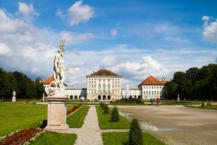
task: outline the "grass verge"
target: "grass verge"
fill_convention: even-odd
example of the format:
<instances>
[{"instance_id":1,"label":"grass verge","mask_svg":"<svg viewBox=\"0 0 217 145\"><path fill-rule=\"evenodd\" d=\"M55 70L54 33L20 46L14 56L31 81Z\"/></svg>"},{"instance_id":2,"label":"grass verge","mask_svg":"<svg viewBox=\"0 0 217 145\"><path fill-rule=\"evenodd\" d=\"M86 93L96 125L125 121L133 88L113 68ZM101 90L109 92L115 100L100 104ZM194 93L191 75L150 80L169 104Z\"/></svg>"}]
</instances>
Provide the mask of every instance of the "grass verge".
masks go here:
<instances>
[{"instance_id":1,"label":"grass verge","mask_svg":"<svg viewBox=\"0 0 217 145\"><path fill-rule=\"evenodd\" d=\"M111 122L110 117L111 119L111 109L109 114L104 114L104 111L98 106L96 106L97 113L98 117L99 125L100 129L129 129L130 127L130 122L125 118L121 116L120 115L120 119L119 122Z\"/></svg>"},{"instance_id":2,"label":"grass verge","mask_svg":"<svg viewBox=\"0 0 217 145\"><path fill-rule=\"evenodd\" d=\"M129 133L127 132L111 132L109 133L102 133L102 137L104 145L127 145ZM151 135L147 133L143 133L143 145L165 145L165 143L164 143L158 139L157 139Z\"/></svg>"},{"instance_id":3,"label":"grass verge","mask_svg":"<svg viewBox=\"0 0 217 145\"><path fill-rule=\"evenodd\" d=\"M34 145L74 145L75 141L77 137L77 135L75 134L66 134L60 133L50 132L46 132L44 133L43 133L32 142L29 144Z\"/></svg>"},{"instance_id":4,"label":"grass verge","mask_svg":"<svg viewBox=\"0 0 217 145\"><path fill-rule=\"evenodd\" d=\"M188 107L202 109L206 109L217 110L217 106L212 105L204 106L205 107L197 106L193 106L187 105L184 107Z\"/></svg>"},{"instance_id":5,"label":"grass verge","mask_svg":"<svg viewBox=\"0 0 217 145\"><path fill-rule=\"evenodd\" d=\"M73 114L68 117L67 118L67 124L68 124L70 128L81 128L83 124L85 118L88 112L89 108L89 106L84 106L78 110Z\"/></svg>"},{"instance_id":6,"label":"grass verge","mask_svg":"<svg viewBox=\"0 0 217 145\"><path fill-rule=\"evenodd\" d=\"M35 105L29 104L11 103L0 103L0 137L3 136L7 135L19 129L30 128L30 127L35 128L40 126L42 122L42 120L46 119L47 113L47 106L45 105Z\"/></svg>"}]
</instances>

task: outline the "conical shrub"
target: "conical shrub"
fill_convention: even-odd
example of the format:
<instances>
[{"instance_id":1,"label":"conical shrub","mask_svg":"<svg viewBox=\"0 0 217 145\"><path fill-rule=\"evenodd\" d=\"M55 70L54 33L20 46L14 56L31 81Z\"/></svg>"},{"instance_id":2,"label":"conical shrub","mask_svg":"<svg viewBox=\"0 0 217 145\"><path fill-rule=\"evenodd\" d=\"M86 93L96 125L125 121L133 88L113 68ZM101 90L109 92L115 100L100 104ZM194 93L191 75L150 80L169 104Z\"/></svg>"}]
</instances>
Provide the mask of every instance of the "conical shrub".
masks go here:
<instances>
[{"instance_id":1,"label":"conical shrub","mask_svg":"<svg viewBox=\"0 0 217 145\"><path fill-rule=\"evenodd\" d=\"M137 119L133 119L131 125L129 135L129 145L143 145L143 137L141 129Z\"/></svg>"},{"instance_id":2,"label":"conical shrub","mask_svg":"<svg viewBox=\"0 0 217 145\"><path fill-rule=\"evenodd\" d=\"M109 113L109 108L107 104L104 104L103 110L104 108L104 113L107 114Z\"/></svg>"},{"instance_id":3,"label":"conical shrub","mask_svg":"<svg viewBox=\"0 0 217 145\"><path fill-rule=\"evenodd\" d=\"M118 108L116 107L114 107L112 111L111 117L111 121L114 122L118 122L119 120L119 115Z\"/></svg>"}]
</instances>

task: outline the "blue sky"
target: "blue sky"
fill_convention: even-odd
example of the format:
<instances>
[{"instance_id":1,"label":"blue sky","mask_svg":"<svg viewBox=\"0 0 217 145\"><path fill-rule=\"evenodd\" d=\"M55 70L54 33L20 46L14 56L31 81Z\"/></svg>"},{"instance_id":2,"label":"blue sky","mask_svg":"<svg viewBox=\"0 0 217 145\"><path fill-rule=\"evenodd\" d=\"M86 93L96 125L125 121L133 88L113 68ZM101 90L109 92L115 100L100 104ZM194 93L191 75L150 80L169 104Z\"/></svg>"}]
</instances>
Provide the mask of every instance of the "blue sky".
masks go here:
<instances>
[{"instance_id":1,"label":"blue sky","mask_svg":"<svg viewBox=\"0 0 217 145\"><path fill-rule=\"evenodd\" d=\"M144 0L121 0L117 1L113 0L90 0L86 1L72 0L63 1L39 0L35 1L31 0L22 1L18 0L0 0L0 66L9 71L17 70L25 73L32 78L39 77L44 79L48 77L52 74L52 64L54 55L58 48L60 39L65 39L66 43L65 62L67 70L67 83L73 87L85 87L86 75L103 67L111 70L119 74L123 77L123 87L128 83L131 87L135 87L149 75L153 75L160 79L163 77L170 79L175 71L184 71L190 67L199 67L215 62L217 55L217 1L211 0L181 0L177 1L171 0L154 0L150 1Z\"/></svg>"}]
</instances>

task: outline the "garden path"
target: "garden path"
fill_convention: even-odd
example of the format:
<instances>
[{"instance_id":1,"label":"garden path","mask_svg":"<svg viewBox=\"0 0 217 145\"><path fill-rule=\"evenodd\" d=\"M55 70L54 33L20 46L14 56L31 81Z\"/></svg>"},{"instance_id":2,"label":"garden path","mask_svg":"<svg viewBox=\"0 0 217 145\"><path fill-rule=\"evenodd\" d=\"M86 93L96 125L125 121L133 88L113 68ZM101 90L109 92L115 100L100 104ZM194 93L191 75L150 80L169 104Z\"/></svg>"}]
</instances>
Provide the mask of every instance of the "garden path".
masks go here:
<instances>
[{"instance_id":1,"label":"garden path","mask_svg":"<svg viewBox=\"0 0 217 145\"><path fill-rule=\"evenodd\" d=\"M87 115L84 121L82 128L75 130L75 132L77 135L78 136L76 141L75 144L76 145L101 145L103 144L102 140L101 133L100 129L98 125L98 120L95 106L91 106Z\"/></svg>"},{"instance_id":2,"label":"garden path","mask_svg":"<svg viewBox=\"0 0 217 145\"><path fill-rule=\"evenodd\" d=\"M127 132L130 130L128 129L113 129L101 130L98 125L98 118L95 106L90 106L90 108L88 112L86 117L85 118L84 123L82 127L83 128L70 128L66 130L53 130L53 131L61 133L73 133L77 134L77 138L75 144L76 145L103 145L103 143L101 133L106 132Z\"/></svg>"}]
</instances>

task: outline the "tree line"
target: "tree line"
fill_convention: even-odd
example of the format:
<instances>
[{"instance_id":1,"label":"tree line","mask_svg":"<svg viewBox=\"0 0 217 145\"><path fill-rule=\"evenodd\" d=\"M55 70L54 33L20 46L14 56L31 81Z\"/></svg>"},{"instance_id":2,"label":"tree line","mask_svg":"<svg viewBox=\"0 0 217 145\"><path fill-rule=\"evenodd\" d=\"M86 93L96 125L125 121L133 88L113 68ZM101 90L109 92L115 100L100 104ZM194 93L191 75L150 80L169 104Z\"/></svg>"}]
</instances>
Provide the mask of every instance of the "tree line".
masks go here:
<instances>
[{"instance_id":1,"label":"tree line","mask_svg":"<svg viewBox=\"0 0 217 145\"><path fill-rule=\"evenodd\" d=\"M12 95L12 93L15 89L17 99L37 98L41 98L43 94L44 92L45 94L45 90L40 78L38 78L35 80L34 81L29 78L24 74L20 72L17 71L13 72L7 72L0 68L0 97L4 97L6 99L11 99Z\"/></svg>"},{"instance_id":2,"label":"tree line","mask_svg":"<svg viewBox=\"0 0 217 145\"><path fill-rule=\"evenodd\" d=\"M163 92L163 96L167 99L177 99L178 93L179 95L182 100L186 99L187 100L217 100L217 64L209 64L209 65L201 67L202 68L193 67L189 69L185 72L175 72L172 80L168 81L165 85Z\"/></svg>"}]
</instances>

